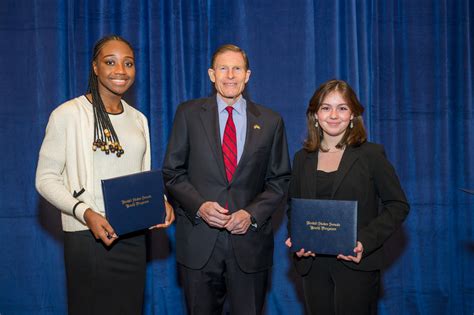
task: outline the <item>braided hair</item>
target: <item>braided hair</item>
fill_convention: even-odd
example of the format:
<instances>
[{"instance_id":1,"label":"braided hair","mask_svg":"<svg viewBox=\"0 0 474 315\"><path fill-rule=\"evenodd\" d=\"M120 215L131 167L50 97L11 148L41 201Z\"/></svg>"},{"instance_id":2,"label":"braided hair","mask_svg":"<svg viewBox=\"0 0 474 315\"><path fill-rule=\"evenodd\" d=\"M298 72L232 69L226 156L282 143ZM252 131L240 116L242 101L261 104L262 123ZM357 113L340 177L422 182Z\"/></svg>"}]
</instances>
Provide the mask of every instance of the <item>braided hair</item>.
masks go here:
<instances>
[{"instance_id":1,"label":"braided hair","mask_svg":"<svg viewBox=\"0 0 474 315\"><path fill-rule=\"evenodd\" d=\"M87 93L90 93L92 97L92 102L94 114L94 140L91 148L95 151L99 149L108 155L109 153L115 153L118 158L125 153L124 152L114 128L107 112L104 104L99 92L98 81L97 75L95 74L93 64L105 44L110 41L114 40L123 42L133 51L131 44L123 38L117 35L110 35L102 38L95 44L91 64Z\"/></svg>"}]
</instances>

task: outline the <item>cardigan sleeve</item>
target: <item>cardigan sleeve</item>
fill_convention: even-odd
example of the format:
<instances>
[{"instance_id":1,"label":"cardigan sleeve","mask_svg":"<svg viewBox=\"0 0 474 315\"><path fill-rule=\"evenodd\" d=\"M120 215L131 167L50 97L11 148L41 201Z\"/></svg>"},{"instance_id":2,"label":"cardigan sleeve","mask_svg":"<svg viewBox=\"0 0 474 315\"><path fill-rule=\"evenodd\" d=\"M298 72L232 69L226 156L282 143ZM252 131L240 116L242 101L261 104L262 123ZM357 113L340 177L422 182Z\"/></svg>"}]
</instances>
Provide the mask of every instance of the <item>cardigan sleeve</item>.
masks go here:
<instances>
[{"instance_id":1,"label":"cardigan sleeve","mask_svg":"<svg viewBox=\"0 0 474 315\"><path fill-rule=\"evenodd\" d=\"M83 215L85 211L90 206L84 203L78 204L79 200L73 196L71 192L65 187L63 174L66 166L66 128L68 124L66 120L56 116L58 115L54 110L49 119L46 129L45 136L39 154L38 164L36 172L36 179L35 183L37 191L49 202L63 212L72 216L74 207L76 206L75 213L75 217L80 220L83 224L86 224Z\"/></svg>"},{"instance_id":2,"label":"cardigan sleeve","mask_svg":"<svg viewBox=\"0 0 474 315\"><path fill-rule=\"evenodd\" d=\"M148 121L145 115L144 115L140 112L138 112L140 117L143 128L146 145L146 150L143 158L142 167L142 171L149 171L151 168L151 154L150 135L149 130Z\"/></svg>"}]
</instances>

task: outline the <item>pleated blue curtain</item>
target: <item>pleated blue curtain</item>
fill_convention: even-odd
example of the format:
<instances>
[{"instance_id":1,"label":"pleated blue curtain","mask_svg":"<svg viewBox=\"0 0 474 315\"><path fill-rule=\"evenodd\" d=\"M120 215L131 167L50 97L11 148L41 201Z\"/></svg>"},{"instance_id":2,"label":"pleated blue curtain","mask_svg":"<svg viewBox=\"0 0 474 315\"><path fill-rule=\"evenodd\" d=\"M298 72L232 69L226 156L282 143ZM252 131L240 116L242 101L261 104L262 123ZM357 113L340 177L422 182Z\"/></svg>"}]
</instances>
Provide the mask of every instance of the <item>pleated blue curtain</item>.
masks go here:
<instances>
[{"instance_id":1,"label":"pleated blue curtain","mask_svg":"<svg viewBox=\"0 0 474 315\"><path fill-rule=\"evenodd\" d=\"M4 96L0 111L0 143L2 150L0 169L0 314L66 314L66 303L62 240L59 212L39 197L33 186L38 152L49 114L59 104L85 92L92 48L96 40L106 34L117 33L128 39L136 49L137 80L126 99L148 117L151 131L153 168L160 168L176 107L181 101L209 95L212 91L207 72L212 52L221 44L234 43L248 51L252 73L247 92L252 99L281 113L284 117L292 155L300 147L305 136L305 110L310 97L319 84L331 78L346 79L355 89L366 109L364 117L370 140L384 145L411 203L412 210L404 226L387 243L387 265L384 269L379 314L471 314L474 310L474 233L473 196L463 193L459 188L474 188L473 89L473 6L469 0L411 1L303 0L299 1L161 0L114 1L4 0L0 3L0 94ZM183 293L177 278L173 227L168 230L150 233L144 314L185 314ZM293 270L289 253L283 244L286 234L284 214L275 216L275 264L265 314L304 314L300 280Z\"/></svg>"}]
</instances>

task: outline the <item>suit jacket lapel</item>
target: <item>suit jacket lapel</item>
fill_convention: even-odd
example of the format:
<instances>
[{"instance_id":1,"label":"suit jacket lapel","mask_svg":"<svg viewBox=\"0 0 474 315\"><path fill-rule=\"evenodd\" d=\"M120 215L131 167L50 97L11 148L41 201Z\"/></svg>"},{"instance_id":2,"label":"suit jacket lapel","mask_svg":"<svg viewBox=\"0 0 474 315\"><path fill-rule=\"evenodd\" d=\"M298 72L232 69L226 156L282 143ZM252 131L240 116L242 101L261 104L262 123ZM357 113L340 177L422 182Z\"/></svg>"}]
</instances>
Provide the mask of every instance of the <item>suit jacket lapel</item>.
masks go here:
<instances>
[{"instance_id":1,"label":"suit jacket lapel","mask_svg":"<svg viewBox=\"0 0 474 315\"><path fill-rule=\"evenodd\" d=\"M202 105L200 115L201 121L204 129L213 154L217 163L217 165L222 175L226 178L225 170L222 153L222 149L220 137L219 123L217 109L217 102L215 97L211 97Z\"/></svg>"},{"instance_id":2,"label":"suit jacket lapel","mask_svg":"<svg viewBox=\"0 0 474 315\"><path fill-rule=\"evenodd\" d=\"M246 135L244 147L243 152L234 175L233 180L239 173L243 172L241 170L259 146L258 144L261 138L259 136L263 131L264 126L261 118L261 114L257 107L252 102L247 100L247 107L246 111L247 119Z\"/></svg>"},{"instance_id":3,"label":"suit jacket lapel","mask_svg":"<svg viewBox=\"0 0 474 315\"><path fill-rule=\"evenodd\" d=\"M342 182L344 178L354 163L359 157L359 148L347 147L343 155L337 172L335 178L333 186L332 191L331 197L334 198L334 196Z\"/></svg>"},{"instance_id":4,"label":"suit jacket lapel","mask_svg":"<svg viewBox=\"0 0 474 315\"><path fill-rule=\"evenodd\" d=\"M316 169L317 171L318 155L318 151L314 152L309 152L306 158L304 166L304 176L305 180L302 181L302 188L301 186L302 197L307 199L316 198L316 190L317 180L316 175L317 177Z\"/></svg>"}]
</instances>

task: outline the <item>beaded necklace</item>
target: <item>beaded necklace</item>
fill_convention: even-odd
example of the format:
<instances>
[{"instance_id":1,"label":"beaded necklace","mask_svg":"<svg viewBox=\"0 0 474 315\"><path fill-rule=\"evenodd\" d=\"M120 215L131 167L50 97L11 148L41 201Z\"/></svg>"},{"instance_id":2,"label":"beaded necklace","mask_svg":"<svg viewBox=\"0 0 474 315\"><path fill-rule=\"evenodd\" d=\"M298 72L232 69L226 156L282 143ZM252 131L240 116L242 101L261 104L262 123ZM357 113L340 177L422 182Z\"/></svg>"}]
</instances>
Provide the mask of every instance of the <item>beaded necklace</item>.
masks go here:
<instances>
[{"instance_id":1,"label":"beaded necklace","mask_svg":"<svg viewBox=\"0 0 474 315\"><path fill-rule=\"evenodd\" d=\"M110 153L115 153L118 158L125 153L121 145L118 137L116 132L114 128L100 96L96 91L92 90L91 92L94 115L94 140L92 146L93 151L99 149L107 155Z\"/></svg>"}]
</instances>

